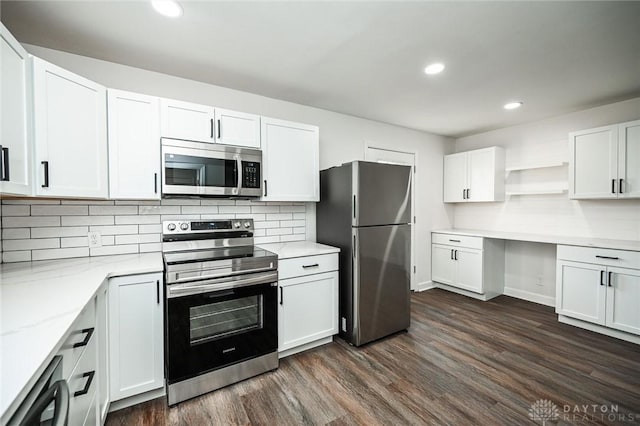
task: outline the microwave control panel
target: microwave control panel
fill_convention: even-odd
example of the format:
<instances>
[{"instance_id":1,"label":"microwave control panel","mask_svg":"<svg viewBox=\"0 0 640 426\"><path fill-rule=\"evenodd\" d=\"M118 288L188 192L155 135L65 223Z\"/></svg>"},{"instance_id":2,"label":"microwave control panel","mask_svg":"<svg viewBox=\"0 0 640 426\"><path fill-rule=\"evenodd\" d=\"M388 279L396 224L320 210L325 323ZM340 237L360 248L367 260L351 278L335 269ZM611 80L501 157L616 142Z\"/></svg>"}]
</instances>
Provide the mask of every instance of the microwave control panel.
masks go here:
<instances>
[{"instance_id":1,"label":"microwave control panel","mask_svg":"<svg viewBox=\"0 0 640 426\"><path fill-rule=\"evenodd\" d=\"M242 161L242 187L247 188L260 188L261 175L259 162L252 162Z\"/></svg>"}]
</instances>

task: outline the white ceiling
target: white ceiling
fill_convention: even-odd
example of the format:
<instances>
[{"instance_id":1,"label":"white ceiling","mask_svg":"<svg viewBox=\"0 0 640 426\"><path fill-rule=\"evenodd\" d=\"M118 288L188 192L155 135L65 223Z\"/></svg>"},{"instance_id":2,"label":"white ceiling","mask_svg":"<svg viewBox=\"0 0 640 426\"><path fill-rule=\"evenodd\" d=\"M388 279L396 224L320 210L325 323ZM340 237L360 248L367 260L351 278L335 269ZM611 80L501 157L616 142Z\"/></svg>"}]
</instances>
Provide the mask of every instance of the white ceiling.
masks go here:
<instances>
[{"instance_id":1,"label":"white ceiling","mask_svg":"<svg viewBox=\"0 0 640 426\"><path fill-rule=\"evenodd\" d=\"M20 41L147 69L448 136L460 136L544 118L640 95L640 2L362 2L244 2L182 1L184 16L175 20L159 16L146 1L2 1L1 19ZM446 63L446 70L439 76L426 76L422 69L434 60ZM512 99L526 102L520 110L506 111L501 106Z\"/></svg>"}]
</instances>

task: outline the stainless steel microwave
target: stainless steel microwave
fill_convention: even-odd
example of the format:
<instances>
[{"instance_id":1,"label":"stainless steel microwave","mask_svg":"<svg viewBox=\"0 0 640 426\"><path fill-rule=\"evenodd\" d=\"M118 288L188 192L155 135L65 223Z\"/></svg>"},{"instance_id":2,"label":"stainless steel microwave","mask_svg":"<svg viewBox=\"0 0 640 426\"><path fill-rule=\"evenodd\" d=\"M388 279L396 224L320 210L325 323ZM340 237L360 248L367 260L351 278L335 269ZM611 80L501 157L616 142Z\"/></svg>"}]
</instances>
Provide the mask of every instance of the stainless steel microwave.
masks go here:
<instances>
[{"instance_id":1,"label":"stainless steel microwave","mask_svg":"<svg viewBox=\"0 0 640 426\"><path fill-rule=\"evenodd\" d=\"M262 171L261 167L262 155L261 150L211 143L205 143L162 138L162 168L163 172L162 191L162 196L180 196L247 197L260 197L262 193Z\"/></svg>"}]
</instances>

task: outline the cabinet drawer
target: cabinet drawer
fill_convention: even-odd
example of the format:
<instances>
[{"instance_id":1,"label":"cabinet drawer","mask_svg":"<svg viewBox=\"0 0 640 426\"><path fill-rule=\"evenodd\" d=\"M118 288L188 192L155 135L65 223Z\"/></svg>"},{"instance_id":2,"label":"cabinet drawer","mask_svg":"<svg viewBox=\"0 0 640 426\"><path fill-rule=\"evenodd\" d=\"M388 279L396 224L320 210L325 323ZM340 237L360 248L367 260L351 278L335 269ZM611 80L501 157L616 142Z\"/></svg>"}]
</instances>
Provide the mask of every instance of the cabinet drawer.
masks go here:
<instances>
[{"instance_id":1,"label":"cabinet drawer","mask_svg":"<svg viewBox=\"0 0 640 426\"><path fill-rule=\"evenodd\" d=\"M96 360L96 339L91 339L71 375L67 380L68 384L70 397L69 408L69 425L82 424L86 418L88 411L92 405L97 387Z\"/></svg>"},{"instance_id":2,"label":"cabinet drawer","mask_svg":"<svg viewBox=\"0 0 640 426\"><path fill-rule=\"evenodd\" d=\"M322 255L310 256L296 258L286 259L279 261L278 270L278 275L280 280L295 277L333 271L338 270L338 254L336 253Z\"/></svg>"},{"instance_id":3,"label":"cabinet drawer","mask_svg":"<svg viewBox=\"0 0 640 426\"><path fill-rule=\"evenodd\" d=\"M65 341L60 349L59 354L63 356L63 377L68 379L78 360L85 350L96 338L94 331L96 322L95 309L95 301L93 298L81 313L72 327L72 331Z\"/></svg>"},{"instance_id":4,"label":"cabinet drawer","mask_svg":"<svg viewBox=\"0 0 640 426\"><path fill-rule=\"evenodd\" d=\"M603 249L588 247L572 246L558 245L557 250L557 259L579 262L636 269L640 269L640 252L608 249Z\"/></svg>"},{"instance_id":5,"label":"cabinet drawer","mask_svg":"<svg viewBox=\"0 0 640 426\"><path fill-rule=\"evenodd\" d=\"M441 244L458 247L464 247L478 249L483 249L483 238L479 237L467 236L451 234L446 234L432 233L432 243L437 244Z\"/></svg>"}]
</instances>

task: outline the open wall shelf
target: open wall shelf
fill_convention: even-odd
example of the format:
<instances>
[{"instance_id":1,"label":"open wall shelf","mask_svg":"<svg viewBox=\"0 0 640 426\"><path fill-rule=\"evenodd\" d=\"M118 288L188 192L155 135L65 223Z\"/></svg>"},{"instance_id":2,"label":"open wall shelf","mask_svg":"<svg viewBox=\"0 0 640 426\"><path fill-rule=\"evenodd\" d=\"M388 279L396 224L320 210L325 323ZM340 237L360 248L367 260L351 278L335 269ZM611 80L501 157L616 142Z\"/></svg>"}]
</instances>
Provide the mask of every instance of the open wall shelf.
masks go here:
<instances>
[{"instance_id":1,"label":"open wall shelf","mask_svg":"<svg viewBox=\"0 0 640 426\"><path fill-rule=\"evenodd\" d=\"M560 167L568 165L568 162L560 161L554 161L556 162L536 163L528 164L515 166L506 168L505 171L507 174L511 172L518 171L530 170L546 168Z\"/></svg>"}]
</instances>

